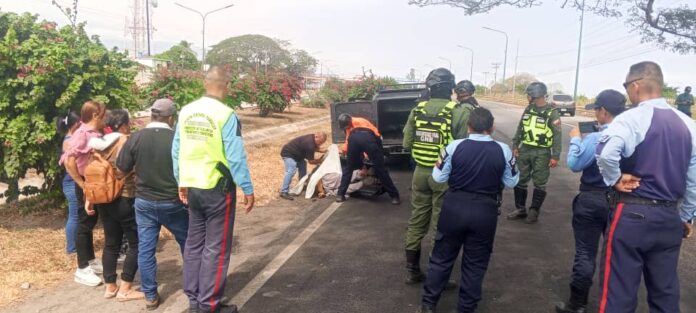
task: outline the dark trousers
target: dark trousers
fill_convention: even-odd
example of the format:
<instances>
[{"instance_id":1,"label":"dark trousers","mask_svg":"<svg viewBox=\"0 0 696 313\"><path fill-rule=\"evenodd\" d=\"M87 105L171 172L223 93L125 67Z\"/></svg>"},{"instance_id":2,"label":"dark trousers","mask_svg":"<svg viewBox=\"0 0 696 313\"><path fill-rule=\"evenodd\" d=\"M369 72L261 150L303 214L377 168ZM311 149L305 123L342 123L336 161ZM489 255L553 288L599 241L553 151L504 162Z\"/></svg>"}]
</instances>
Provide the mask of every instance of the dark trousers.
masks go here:
<instances>
[{"instance_id":1,"label":"dark trousers","mask_svg":"<svg viewBox=\"0 0 696 313\"><path fill-rule=\"evenodd\" d=\"M603 254L602 281L602 288L599 313L612 313L635 312L637 305L637 292L643 275L648 295L648 302L651 313L680 313L679 301L680 289L677 271L678 261L683 234L683 226L677 208L673 207L640 205L619 203L612 213L606 236Z\"/></svg>"},{"instance_id":2,"label":"dark trousers","mask_svg":"<svg viewBox=\"0 0 696 313\"><path fill-rule=\"evenodd\" d=\"M599 240L605 230L610 209L607 199L605 191L581 191L575 198L573 202L573 216L572 223L576 249L570 285L586 292L591 288L596 266L596 260L598 252Z\"/></svg>"},{"instance_id":3,"label":"dark trousers","mask_svg":"<svg viewBox=\"0 0 696 313\"><path fill-rule=\"evenodd\" d=\"M134 202L134 198L119 197L111 203L98 205L96 207L101 217L104 228L105 244L102 257L103 271L104 279L106 283L115 283L117 276L117 262L121 249L123 241L123 237L125 236L129 244L125 259L121 276L121 280L127 282L133 282L136 273L138 269L138 241L137 226L135 218Z\"/></svg>"},{"instance_id":4,"label":"dark trousers","mask_svg":"<svg viewBox=\"0 0 696 313\"><path fill-rule=\"evenodd\" d=\"M461 279L458 308L458 312L474 312L481 298L483 278L486 272L492 251L497 224L497 204L495 199L488 196L459 192L448 191L445 197L438 225L435 243L430 259L426 281L424 285L422 303L428 305L435 306L439 300L441 294L447 283L460 250L462 250Z\"/></svg>"},{"instance_id":5,"label":"dark trousers","mask_svg":"<svg viewBox=\"0 0 696 313\"><path fill-rule=\"evenodd\" d=\"M188 236L185 244L184 255L184 293L189 297L190 308L197 308L204 312L214 312L218 309L225 287L232 243L232 237L235 214L235 194L223 191L219 188L205 190L193 188L189 188L188 196L189 206L189 219Z\"/></svg>"},{"instance_id":6,"label":"dark trousers","mask_svg":"<svg viewBox=\"0 0 696 313\"><path fill-rule=\"evenodd\" d=\"M89 266L89 261L95 259L93 240L93 230L98 220L98 212L91 216L86 213L84 206L85 203L83 190L75 182L75 188L77 200L79 205L78 210L78 222L76 242L77 257L78 263L78 268L82 269Z\"/></svg>"},{"instance_id":7,"label":"dark trousers","mask_svg":"<svg viewBox=\"0 0 696 313\"><path fill-rule=\"evenodd\" d=\"M347 156L346 154L347 164L342 169L341 183L338 190L337 195L345 196L352 177L353 171L359 169L363 166L363 154L367 154L368 157L373 166L374 172L377 177L380 181L386 192L392 197L398 197L399 193L394 184L386 168L381 142L382 141L369 131L355 131L349 136Z\"/></svg>"}]
</instances>

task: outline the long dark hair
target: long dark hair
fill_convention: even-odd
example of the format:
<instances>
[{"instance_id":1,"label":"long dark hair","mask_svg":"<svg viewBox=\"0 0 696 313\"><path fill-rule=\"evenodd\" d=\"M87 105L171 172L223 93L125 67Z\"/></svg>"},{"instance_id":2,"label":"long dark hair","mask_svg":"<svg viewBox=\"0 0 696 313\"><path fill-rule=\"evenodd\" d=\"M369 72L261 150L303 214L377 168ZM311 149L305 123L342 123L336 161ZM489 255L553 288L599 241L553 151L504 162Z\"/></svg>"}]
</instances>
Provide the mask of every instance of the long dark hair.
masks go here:
<instances>
[{"instance_id":1,"label":"long dark hair","mask_svg":"<svg viewBox=\"0 0 696 313\"><path fill-rule=\"evenodd\" d=\"M121 126L129 124L129 115L128 111L121 109L115 109L109 111L106 120L106 126L109 127L112 131L116 132Z\"/></svg>"},{"instance_id":2,"label":"long dark hair","mask_svg":"<svg viewBox=\"0 0 696 313\"><path fill-rule=\"evenodd\" d=\"M80 120L80 114L74 111L70 111L64 115L59 115L56 122L56 128L59 134L64 135L68 133L73 126L77 124Z\"/></svg>"}]
</instances>

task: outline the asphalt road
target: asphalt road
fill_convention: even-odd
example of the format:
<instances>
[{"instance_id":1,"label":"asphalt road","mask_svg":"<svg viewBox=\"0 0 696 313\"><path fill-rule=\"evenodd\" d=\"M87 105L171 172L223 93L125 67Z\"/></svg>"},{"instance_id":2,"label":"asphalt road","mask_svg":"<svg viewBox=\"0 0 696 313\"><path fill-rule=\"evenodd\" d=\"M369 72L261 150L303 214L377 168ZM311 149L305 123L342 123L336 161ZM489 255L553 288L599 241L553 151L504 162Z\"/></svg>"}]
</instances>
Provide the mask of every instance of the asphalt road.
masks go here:
<instances>
[{"instance_id":1,"label":"asphalt road","mask_svg":"<svg viewBox=\"0 0 696 313\"><path fill-rule=\"evenodd\" d=\"M403 283L404 273L403 238L410 213L409 198L410 173L402 169L394 169L391 173L402 195L403 204L399 206L389 205L386 195L376 201L354 198L337 207L329 207L330 201L324 199L307 212L308 216L280 239L294 249L271 249L269 257L258 264L257 273L247 272L235 277L233 273L227 294L234 295L247 294L241 312L285 313L328 312L416 312L420 302L421 286L408 286ZM559 168L553 170L548 190L549 194L537 225L529 225L500 218L494 250L483 288L483 299L478 307L480 313L528 312L554 312L553 303L567 299L569 278L574 250L571 225L571 202L576 193L579 176L566 169L564 156ZM692 238L684 242L680 266L682 293L681 312L696 312L696 282L696 244ZM520 107L484 102L481 104L492 110L496 120L496 139L509 143L522 111ZM456 312L457 292L445 292L438 307L439 312ZM568 144L567 133L572 125L585 118L564 117L564 151ZM512 193L509 189L505 195L504 212L510 211L514 207ZM589 313L597 310L598 287L592 289ZM638 312L648 312L643 287ZM324 223L310 223L316 216L326 218ZM427 253L423 254L422 266L427 268ZM456 265L453 277L460 277ZM248 283L255 276L256 283ZM426 245L423 251L429 251L430 247Z\"/></svg>"}]
</instances>

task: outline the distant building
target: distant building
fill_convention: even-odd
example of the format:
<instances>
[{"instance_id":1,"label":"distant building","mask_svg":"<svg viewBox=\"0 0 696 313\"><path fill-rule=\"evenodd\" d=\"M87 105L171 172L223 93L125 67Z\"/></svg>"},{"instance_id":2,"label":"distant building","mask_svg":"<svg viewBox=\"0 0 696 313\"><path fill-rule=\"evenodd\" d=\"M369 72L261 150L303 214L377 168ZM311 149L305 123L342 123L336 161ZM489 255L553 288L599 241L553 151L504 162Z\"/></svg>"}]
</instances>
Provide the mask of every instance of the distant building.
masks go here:
<instances>
[{"instance_id":1,"label":"distant building","mask_svg":"<svg viewBox=\"0 0 696 313\"><path fill-rule=\"evenodd\" d=\"M168 61L166 60L157 59L150 57L146 57L142 58L134 59L135 62L138 63L138 68L137 73L135 77L135 81L138 86L146 85L151 82L154 71L159 68L168 66Z\"/></svg>"}]
</instances>

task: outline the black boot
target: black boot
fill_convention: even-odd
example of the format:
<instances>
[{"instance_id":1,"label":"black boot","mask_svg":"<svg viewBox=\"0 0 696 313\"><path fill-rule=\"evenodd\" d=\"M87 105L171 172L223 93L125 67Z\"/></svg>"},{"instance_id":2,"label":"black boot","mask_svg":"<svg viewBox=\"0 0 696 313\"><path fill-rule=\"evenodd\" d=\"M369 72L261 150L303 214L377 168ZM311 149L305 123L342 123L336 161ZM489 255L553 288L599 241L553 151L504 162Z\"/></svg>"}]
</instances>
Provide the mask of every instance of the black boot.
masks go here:
<instances>
[{"instance_id":1,"label":"black boot","mask_svg":"<svg viewBox=\"0 0 696 313\"><path fill-rule=\"evenodd\" d=\"M527 217L526 206L526 201L528 193L526 188L515 187L514 190L515 203L516 209L507 215L507 219L512 220L524 219Z\"/></svg>"},{"instance_id":2,"label":"black boot","mask_svg":"<svg viewBox=\"0 0 696 313\"><path fill-rule=\"evenodd\" d=\"M566 303L562 302L556 305L556 313L585 313L588 300L589 290L582 290L571 285L571 292L569 301Z\"/></svg>"},{"instance_id":3,"label":"black boot","mask_svg":"<svg viewBox=\"0 0 696 313\"><path fill-rule=\"evenodd\" d=\"M534 189L532 200L528 215L525 221L525 223L529 224L533 224L537 222L540 210L543 203L547 194L546 191L539 189Z\"/></svg>"},{"instance_id":4,"label":"black boot","mask_svg":"<svg viewBox=\"0 0 696 313\"><path fill-rule=\"evenodd\" d=\"M406 250L406 261L407 275L405 283L410 285L420 283L425 280L425 276L422 272L420 268L420 264L421 250Z\"/></svg>"},{"instance_id":5,"label":"black boot","mask_svg":"<svg viewBox=\"0 0 696 313\"><path fill-rule=\"evenodd\" d=\"M418 313L435 313L435 307L433 306L423 304L419 310Z\"/></svg>"}]
</instances>

